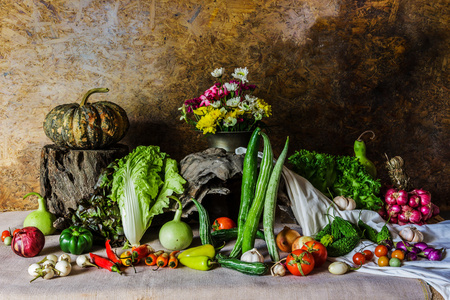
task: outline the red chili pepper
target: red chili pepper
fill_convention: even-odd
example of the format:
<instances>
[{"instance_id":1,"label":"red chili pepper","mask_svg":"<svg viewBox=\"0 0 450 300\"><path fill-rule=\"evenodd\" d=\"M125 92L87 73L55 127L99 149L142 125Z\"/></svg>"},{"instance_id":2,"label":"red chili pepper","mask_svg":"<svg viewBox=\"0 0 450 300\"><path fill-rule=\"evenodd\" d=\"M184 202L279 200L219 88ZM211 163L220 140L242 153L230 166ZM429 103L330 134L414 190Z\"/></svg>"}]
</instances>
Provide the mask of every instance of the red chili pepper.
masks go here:
<instances>
[{"instance_id":1,"label":"red chili pepper","mask_svg":"<svg viewBox=\"0 0 450 300\"><path fill-rule=\"evenodd\" d=\"M96 264L98 266L108 270L112 272L116 272L122 275L122 272L119 267L117 263L115 263L108 259L98 255L91 253L89 253L92 263Z\"/></svg>"},{"instance_id":2,"label":"red chili pepper","mask_svg":"<svg viewBox=\"0 0 450 300\"><path fill-rule=\"evenodd\" d=\"M107 257L113 262L120 265L123 263L121 261L116 254L112 249L110 244L110 240L107 240L105 244L106 248Z\"/></svg>"},{"instance_id":3,"label":"red chili pepper","mask_svg":"<svg viewBox=\"0 0 450 300\"><path fill-rule=\"evenodd\" d=\"M144 259L151 253L155 251L154 250L150 245L144 244L145 245L141 245L132 249L132 256L133 260L139 259L137 260Z\"/></svg>"}]
</instances>

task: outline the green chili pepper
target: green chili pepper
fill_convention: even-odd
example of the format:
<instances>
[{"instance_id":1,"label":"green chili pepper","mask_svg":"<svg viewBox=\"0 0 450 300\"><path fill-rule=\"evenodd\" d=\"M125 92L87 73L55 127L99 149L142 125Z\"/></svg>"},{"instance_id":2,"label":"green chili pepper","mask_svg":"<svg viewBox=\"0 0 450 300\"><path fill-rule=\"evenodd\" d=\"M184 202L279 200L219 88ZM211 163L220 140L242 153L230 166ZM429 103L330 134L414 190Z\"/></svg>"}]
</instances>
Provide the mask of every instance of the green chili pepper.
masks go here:
<instances>
[{"instance_id":1,"label":"green chili pepper","mask_svg":"<svg viewBox=\"0 0 450 300\"><path fill-rule=\"evenodd\" d=\"M209 244L199 246L190 248L182 252L178 255L178 259L180 260L183 258L189 257L204 256L208 257L212 260L215 256L215 247Z\"/></svg>"},{"instance_id":2,"label":"green chili pepper","mask_svg":"<svg viewBox=\"0 0 450 300\"><path fill-rule=\"evenodd\" d=\"M59 240L61 250L67 253L71 253L77 255L84 253L89 252L92 247L93 243L93 235L88 229L81 227L75 226L62 230Z\"/></svg>"},{"instance_id":3,"label":"green chili pepper","mask_svg":"<svg viewBox=\"0 0 450 300\"><path fill-rule=\"evenodd\" d=\"M190 256L179 259L180 263L192 269L203 271L206 271L211 269L213 265L212 261L211 263L211 258L205 255L201 255L199 256Z\"/></svg>"},{"instance_id":4,"label":"green chili pepper","mask_svg":"<svg viewBox=\"0 0 450 300\"><path fill-rule=\"evenodd\" d=\"M375 138L375 134L371 131L364 131L358 138L355 142L354 145L354 151L355 155L371 176L375 179L377 175L377 171L375 166L366 156L366 147L364 141L360 138L366 133L371 132L373 135L371 139Z\"/></svg>"}]
</instances>

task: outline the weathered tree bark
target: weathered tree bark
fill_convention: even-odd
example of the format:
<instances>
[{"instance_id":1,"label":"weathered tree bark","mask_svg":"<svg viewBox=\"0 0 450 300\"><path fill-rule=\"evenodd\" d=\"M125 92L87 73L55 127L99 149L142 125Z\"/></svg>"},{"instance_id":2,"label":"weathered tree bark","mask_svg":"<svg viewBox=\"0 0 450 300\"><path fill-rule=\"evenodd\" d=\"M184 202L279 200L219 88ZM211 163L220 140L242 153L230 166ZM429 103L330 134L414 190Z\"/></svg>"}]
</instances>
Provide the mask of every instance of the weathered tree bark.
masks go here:
<instances>
[{"instance_id":1,"label":"weathered tree bark","mask_svg":"<svg viewBox=\"0 0 450 300\"><path fill-rule=\"evenodd\" d=\"M41 194L47 201L48 209L58 217L61 217L67 213L69 208L76 210L81 199L88 197L94 190L94 186L97 181L102 169L106 167L116 159L125 156L129 151L128 146L118 144L108 149L98 150L73 150L66 148L57 146L52 144L44 146L41 153L40 172L40 190Z\"/></svg>"}]
</instances>

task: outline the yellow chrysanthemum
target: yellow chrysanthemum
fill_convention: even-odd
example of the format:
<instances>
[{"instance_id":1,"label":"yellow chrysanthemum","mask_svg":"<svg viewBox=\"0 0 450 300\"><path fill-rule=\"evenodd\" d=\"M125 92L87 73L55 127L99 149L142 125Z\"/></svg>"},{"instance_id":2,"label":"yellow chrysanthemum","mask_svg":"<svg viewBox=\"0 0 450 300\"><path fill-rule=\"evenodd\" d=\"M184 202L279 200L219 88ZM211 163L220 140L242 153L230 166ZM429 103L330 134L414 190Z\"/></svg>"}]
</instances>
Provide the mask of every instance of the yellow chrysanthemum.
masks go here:
<instances>
[{"instance_id":1,"label":"yellow chrysanthemum","mask_svg":"<svg viewBox=\"0 0 450 300\"><path fill-rule=\"evenodd\" d=\"M197 129L202 130L204 134L211 133L213 134L216 133L216 127L220 119L223 117L221 111L218 109L208 109L211 110L201 117L196 126Z\"/></svg>"},{"instance_id":2,"label":"yellow chrysanthemum","mask_svg":"<svg viewBox=\"0 0 450 300\"><path fill-rule=\"evenodd\" d=\"M272 109L270 105L266 103L263 99L257 99L258 107L264 111L264 116L266 117L270 117L272 114Z\"/></svg>"}]
</instances>

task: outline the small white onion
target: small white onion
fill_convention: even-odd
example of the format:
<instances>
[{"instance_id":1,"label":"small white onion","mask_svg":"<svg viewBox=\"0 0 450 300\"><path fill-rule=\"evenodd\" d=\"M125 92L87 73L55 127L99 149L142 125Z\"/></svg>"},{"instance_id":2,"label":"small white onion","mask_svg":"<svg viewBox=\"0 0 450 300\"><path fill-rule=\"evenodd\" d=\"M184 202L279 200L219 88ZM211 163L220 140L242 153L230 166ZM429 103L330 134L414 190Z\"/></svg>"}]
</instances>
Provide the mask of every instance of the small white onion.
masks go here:
<instances>
[{"instance_id":1,"label":"small white onion","mask_svg":"<svg viewBox=\"0 0 450 300\"><path fill-rule=\"evenodd\" d=\"M37 276L40 274L38 273L41 269L41 267L38 263L35 263L31 264L28 268L28 273L32 276Z\"/></svg>"},{"instance_id":2,"label":"small white onion","mask_svg":"<svg viewBox=\"0 0 450 300\"><path fill-rule=\"evenodd\" d=\"M71 263L71 259L70 255L66 254L62 254L58 259L58 261L60 261L64 260L68 262L69 263Z\"/></svg>"},{"instance_id":3,"label":"small white onion","mask_svg":"<svg viewBox=\"0 0 450 300\"><path fill-rule=\"evenodd\" d=\"M55 262L55 264L58 260L58 257L54 254L50 254L46 256L47 261L48 260L51 260Z\"/></svg>"},{"instance_id":4,"label":"small white onion","mask_svg":"<svg viewBox=\"0 0 450 300\"><path fill-rule=\"evenodd\" d=\"M44 280L45 279L50 279L54 277L54 272L52 268L45 268L42 272Z\"/></svg>"},{"instance_id":5,"label":"small white onion","mask_svg":"<svg viewBox=\"0 0 450 300\"><path fill-rule=\"evenodd\" d=\"M65 260L61 260L55 265L55 269L58 271L58 275L62 277L65 276L69 275L72 269L72 267L70 263Z\"/></svg>"}]
</instances>

